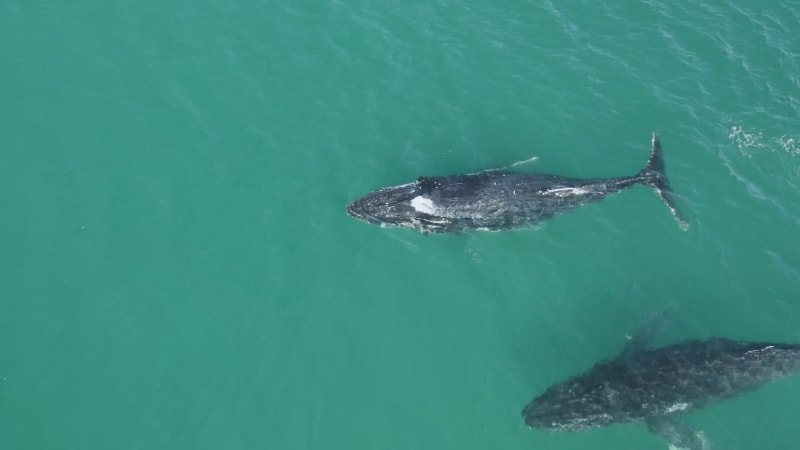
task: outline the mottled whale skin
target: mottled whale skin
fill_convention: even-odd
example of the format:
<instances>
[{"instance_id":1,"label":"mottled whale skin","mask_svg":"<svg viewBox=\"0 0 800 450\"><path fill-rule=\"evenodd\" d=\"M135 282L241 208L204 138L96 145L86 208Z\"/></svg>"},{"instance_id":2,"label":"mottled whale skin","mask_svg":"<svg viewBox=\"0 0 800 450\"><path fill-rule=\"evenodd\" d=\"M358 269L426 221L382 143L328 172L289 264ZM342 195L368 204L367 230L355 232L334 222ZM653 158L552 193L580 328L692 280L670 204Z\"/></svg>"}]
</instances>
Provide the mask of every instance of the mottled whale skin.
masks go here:
<instances>
[{"instance_id":1,"label":"mottled whale skin","mask_svg":"<svg viewBox=\"0 0 800 450\"><path fill-rule=\"evenodd\" d=\"M488 170L470 174L429 177L420 177L416 182L380 189L354 201L346 208L349 215L365 222L383 227L400 227L414 229L424 234L443 233L459 233L472 230L483 231L503 231L524 228L591 202L598 202L611 195L638 184L654 188L684 229L686 223L682 219L672 198L672 194L666 174L659 136L653 132L652 149L647 166L633 177L581 179L551 175L498 170Z\"/></svg>"},{"instance_id":2,"label":"mottled whale skin","mask_svg":"<svg viewBox=\"0 0 800 450\"><path fill-rule=\"evenodd\" d=\"M706 407L711 404L758 388L768 382L800 372L800 345L791 344L737 341L719 338L703 341L692 341L650 350L642 349L627 350L613 360L600 362L583 374L554 385L532 400L522 412L527 427L561 431L579 431L621 423L646 423L651 431L666 441L672 449L702 450L709 447L702 434L676 420L676 416Z\"/></svg>"}]
</instances>

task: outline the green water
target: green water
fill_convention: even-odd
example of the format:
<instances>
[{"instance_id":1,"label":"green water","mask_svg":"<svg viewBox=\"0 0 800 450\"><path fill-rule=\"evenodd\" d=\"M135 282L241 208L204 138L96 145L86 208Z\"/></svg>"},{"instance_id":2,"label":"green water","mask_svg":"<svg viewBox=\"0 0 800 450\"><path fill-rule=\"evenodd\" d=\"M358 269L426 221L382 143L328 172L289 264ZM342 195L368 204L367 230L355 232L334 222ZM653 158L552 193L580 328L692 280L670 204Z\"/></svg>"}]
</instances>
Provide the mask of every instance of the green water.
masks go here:
<instances>
[{"instance_id":1,"label":"green water","mask_svg":"<svg viewBox=\"0 0 800 450\"><path fill-rule=\"evenodd\" d=\"M570 435L526 429L519 412L529 400L549 386L616 354L647 318L668 307L672 323L658 338L659 345L708 336L800 342L800 127L800 4L796 1L698 0L609 2L501 1L497 2L209 1L144 2L134 0L49 2L3 0L0 14L0 449L550 449L555 450L667 448L641 426L618 426ZM381 229L346 216L346 204L376 188L412 181L419 176L472 172L538 156L525 170L583 177L630 175L645 166L652 131L661 133L669 177L692 227L684 233L652 191L641 186L552 220L539 230L426 237L409 230ZM797 448L800 378L790 378L685 417L720 449Z\"/></svg>"}]
</instances>

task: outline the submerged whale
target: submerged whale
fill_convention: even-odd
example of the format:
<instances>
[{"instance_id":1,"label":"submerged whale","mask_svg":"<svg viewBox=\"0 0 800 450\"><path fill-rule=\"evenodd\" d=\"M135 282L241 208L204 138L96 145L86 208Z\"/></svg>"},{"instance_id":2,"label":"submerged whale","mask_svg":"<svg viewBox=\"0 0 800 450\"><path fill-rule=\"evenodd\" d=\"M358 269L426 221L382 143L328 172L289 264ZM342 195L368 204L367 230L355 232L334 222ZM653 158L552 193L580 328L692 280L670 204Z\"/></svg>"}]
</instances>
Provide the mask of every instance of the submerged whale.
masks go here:
<instances>
[{"instance_id":1,"label":"submerged whale","mask_svg":"<svg viewBox=\"0 0 800 450\"><path fill-rule=\"evenodd\" d=\"M647 166L635 175L626 177L582 179L543 174L525 173L496 169L461 175L422 177L411 183L380 189L354 201L347 208L348 214L365 222L383 227L401 227L414 229L424 234L441 233L457 233L471 230L486 231L501 231L519 229L566 212L590 202L598 202L615 193L639 184L654 188L684 229L686 224L676 207L665 170L663 154L659 137L653 132L651 153Z\"/></svg>"},{"instance_id":2,"label":"submerged whale","mask_svg":"<svg viewBox=\"0 0 800 450\"><path fill-rule=\"evenodd\" d=\"M680 415L703 408L715 402L757 389L765 383L800 372L800 345L775 343L747 342L714 338L706 341L692 341L650 350L645 343L632 341L621 354L612 360L600 362L583 374L552 386L529 403L522 412L527 427L561 431L578 431L620 423L647 423L649 430L667 442L671 449L706 450L709 445L703 434L675 418Z\"/></svg>"}]
</instances>

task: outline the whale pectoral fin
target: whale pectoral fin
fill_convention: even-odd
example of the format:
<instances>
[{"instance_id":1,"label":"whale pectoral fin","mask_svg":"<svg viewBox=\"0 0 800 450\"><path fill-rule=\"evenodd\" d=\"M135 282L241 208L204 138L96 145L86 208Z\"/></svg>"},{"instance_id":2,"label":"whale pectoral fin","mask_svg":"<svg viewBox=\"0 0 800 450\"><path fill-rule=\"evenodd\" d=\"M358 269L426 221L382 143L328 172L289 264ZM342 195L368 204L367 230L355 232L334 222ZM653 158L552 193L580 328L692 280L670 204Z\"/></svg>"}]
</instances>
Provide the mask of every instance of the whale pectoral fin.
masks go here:
<instances>
[{"instance_id":1,"label":"whale pectoral fin","mask_svg":"<svg viewBox=\"0 0 800 450\"><path fill-rule=\"evenodd\" d=\"M669 310L665 309L649 319L640 329L635 335L631 336L629 341L619 356L624 358L646 350L655 338L669 323L667 315Z\"/></svg>"},{"instance_id":2,"label":"whale pectoral fin","mask_svg":"<svg viewBox=\"0 0 800 450\"><path fill-rule=\"evenodd\" d=\"M665 441L669 446L670 450L710 450L710 443L703 433L694 429L685 423L677 420L673 417L651 417L646 420L649 431Z\"/></svg>"}]
</instances>

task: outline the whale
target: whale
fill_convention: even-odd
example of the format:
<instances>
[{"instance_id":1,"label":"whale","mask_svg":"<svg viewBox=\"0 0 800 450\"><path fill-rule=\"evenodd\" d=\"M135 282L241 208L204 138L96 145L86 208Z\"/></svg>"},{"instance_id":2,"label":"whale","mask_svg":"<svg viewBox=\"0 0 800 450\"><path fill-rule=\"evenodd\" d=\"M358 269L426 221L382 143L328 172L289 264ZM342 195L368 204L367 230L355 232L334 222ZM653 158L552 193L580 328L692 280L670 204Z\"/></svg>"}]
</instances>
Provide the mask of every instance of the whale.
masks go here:
<instances>
[{"instance_id":1,"label":"whale","mask_svg":"<svg viewBox=\"0 0 800 450\"><path fill-rule=\"evenodd\" d=\"M574 432L627 423L646 424L650 432L662 439L673 450L705 450L711 447L706 435L679 420L680 416L732 397L757 390L766 383L800 373L800 344L740 341L716 337L705 340L692 340L650 350L645 339L635 339L615 358L598 362L588 371L551 386L528 403L521 413L528 428L548 430L552 432Z\"/></svg>"},{"instance_id":2,"label":"whale","mask_svg":"<svg viewBox=\"0 0 800 450\"><path fill-rule=\"evenodd\" d=\"M347 214L366 223L383 227L409 228L425 234L463 233L470 231L506 231L527 228L586 204L600 201L618 192L637 185L652 187L684 230L689 225L679 212L666 174L663 152L658 134L653 132L651 151L646 167L633 176L610 178L573 178L555 175L521 172L503 168L485 170L471 174L419 177L416 181L396 186L381 188L355 200L347 206Z\"/></svg>"}]
</instances>

